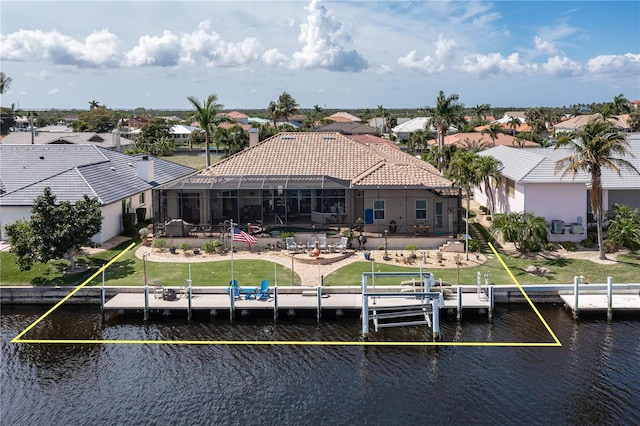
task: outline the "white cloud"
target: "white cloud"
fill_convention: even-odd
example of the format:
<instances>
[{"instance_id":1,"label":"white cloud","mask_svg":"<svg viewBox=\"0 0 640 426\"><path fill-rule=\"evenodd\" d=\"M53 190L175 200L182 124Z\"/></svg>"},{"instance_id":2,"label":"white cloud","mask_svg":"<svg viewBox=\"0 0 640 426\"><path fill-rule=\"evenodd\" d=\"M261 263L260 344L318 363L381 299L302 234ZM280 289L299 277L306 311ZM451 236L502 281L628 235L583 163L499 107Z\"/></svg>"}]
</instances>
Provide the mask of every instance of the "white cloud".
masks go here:
<instances>
[{"instance_id":1,"label":"white cloud","mask_svg":"<svg viewBox=\"0 0 640 426\"><path fill-rule=\"evenodd\" d=\"M301 50L293 53L290 68L295 69L305 69L322 68L335 71L358 72L368 68L368 62L355 50L350 50L347 46L351 45L351 37L341 22L322 5L320 0L312 0L306 8L309 12L306 23L300 25L300 33L297 40L303 45Z\"/></svg>"},{"instance_id":2,"label":"white cloud","mask_svg":"<svg viewBox=\"0 0 640 426\"><path fill-rule=\"evenodd\" d=\"M582 65L564 56L549 57L546 63L542 64L540 67L541 72L550 75L561 77L569 77L581 75L583 71Z\"/></svg>"},{"instance_id":3,"label":"white cloud","mask_svg":"<svg viewBox=\"0 0 640 426\"><path fill-rule=\"evenodd\" d=\"M637 76L640 75L640 54L628 53L624 55L603 55L590 59L585 65L585 69L588 73L592 73L594 77L630 76L635 76L635 81L637 85Z\"/></svg>"},{"instance_id":4,"label":"white cloud","mask_svg":"<svg viewBox=\"0 0 640 426\"><path fill-rule=\"evenodd\" d=\"M553 42L543 40L541 37L537 36L534 39L534 43L536 51L544 53L551 55L557 53L557 50Z\"/></svg>"},{"instance_id":5,"label":"white cloud","mask_svg":"<svg viewBox=\"0 0 640 426\"><path fill-rule=\"evenodd\" d=\"M177 65L180 55L180 39L169 31L165 30L161 37L157 37L146 35L139 38L138 45L125 54L125 58L123 65L129 67L137 67L147 65L168 66Z\"/></svg>"},{"instance_id":6,"label":"white cloud","mask_svg":"<svg viewBox=\"0 0 640 426\"><path fill-rule=\"evenodd\" d=\"M433 56L427 55L420 59L416 58L417 54L415 50L410 51L406 56L398 58L397 63L401 66L410 69L418 70L427 73L435 73L443 71L448 62L454 58L454 53L453 49L458 45L454 39L446 39L442 33L438 35L438 39L433 43L435 47Z\"/></svg>"},{"instance_id":7,"label":"white cloud","mask_svg":"<svg viewBox=\"0 0 640 426\"><path fill-rule=\"evenodd\" d=\"M487 55L477 54L473 55L469 55L463 60L463 64L459 66L460 70L483 77L490 75L512 74L523 73L527 73L536 69L538 67L534 64L528 64L522 62L518 53L513 53L506 57L499 53L492 53Z\"/></svg>"},{"instance_id":8,"label":"white cloud","mask_svg":"<svg viewBox=\"0 0 640 426\"><path fill-rule=\"evenodd\" d=\"M264 52L262 56L262 60L265 64L273 66L285 66L289 63L289 58L285 55L281 53L277 49L273 48L275 49L270 49Z\"/></svg>"},{"instance_id":9,"label":"white cloud","mask_svg":"<svg viewBox=\"0 0 640 426\"><path fill-rule=\"evenodd\" d=\"M55 88L47 92L47 95L51 95L55 94L59 92L59 89Z\"/></svg>"},{"instance_id":10,"label":"white cloud","mask_svg":"<svg viewBox=\"0 0 640 426\"><path fill-rule=\"evenodd\" d=\"M84 39L84 41L79 41L55 31L45 32L38 30L20 30L14 33L0 36L0 44L2 48L0 59L11 61L50 61L55 64L66 65L75 65L79 67L103 67L114 66L117 62L119 47L119 41L116 35L106 30L95 31Z\"/></svg>"}]
</instances>

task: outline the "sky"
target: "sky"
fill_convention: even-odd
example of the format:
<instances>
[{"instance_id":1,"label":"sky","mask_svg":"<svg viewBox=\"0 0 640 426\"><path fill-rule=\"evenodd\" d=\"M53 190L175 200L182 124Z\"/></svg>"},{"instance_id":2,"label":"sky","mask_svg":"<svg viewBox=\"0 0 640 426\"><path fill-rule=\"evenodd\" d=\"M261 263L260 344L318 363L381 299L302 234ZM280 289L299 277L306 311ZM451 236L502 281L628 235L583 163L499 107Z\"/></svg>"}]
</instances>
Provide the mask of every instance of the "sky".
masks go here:
<instances>
[{"instance_id":1,"label":"sky","mask_svg":"<svg viewBox=\"0 0 640 426\"><path fill-rule=\"evenodd\" d=\"M420 108L433 105L441 90L448 96L455 93L466 107L487 104L496 107L564 106L612 101L620 93L630 100L640 99L640 1L335 1L317 0L295 1L0 1L0 70L13 79L10 87L2 96L1 105L25 109L88 109L92 100L113 109L190 109L188 95L202 100L214 93L225 109L262 109L286 90L302 108L352 109L361 108Z\"/></svg>"}]
</instances>

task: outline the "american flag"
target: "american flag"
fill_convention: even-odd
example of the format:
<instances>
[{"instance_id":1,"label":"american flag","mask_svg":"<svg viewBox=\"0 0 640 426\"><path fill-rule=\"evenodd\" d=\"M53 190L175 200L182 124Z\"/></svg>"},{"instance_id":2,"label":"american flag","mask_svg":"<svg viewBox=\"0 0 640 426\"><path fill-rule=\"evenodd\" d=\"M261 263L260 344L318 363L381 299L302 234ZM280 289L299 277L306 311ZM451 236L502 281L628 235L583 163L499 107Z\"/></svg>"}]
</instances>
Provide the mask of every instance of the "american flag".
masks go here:
<instances>
[{"instance_id":1,"label":"american flag","mask_svg":"<svg viewBox=\"0 0 640 426\"><path fill-rule=\"evenodd\" d=\"M236 242L245 242L250 244L254 244L258 242L258 240L254 237L241 230L237 227L233 227L233 241Z\"/></svg>"}]
</instances>

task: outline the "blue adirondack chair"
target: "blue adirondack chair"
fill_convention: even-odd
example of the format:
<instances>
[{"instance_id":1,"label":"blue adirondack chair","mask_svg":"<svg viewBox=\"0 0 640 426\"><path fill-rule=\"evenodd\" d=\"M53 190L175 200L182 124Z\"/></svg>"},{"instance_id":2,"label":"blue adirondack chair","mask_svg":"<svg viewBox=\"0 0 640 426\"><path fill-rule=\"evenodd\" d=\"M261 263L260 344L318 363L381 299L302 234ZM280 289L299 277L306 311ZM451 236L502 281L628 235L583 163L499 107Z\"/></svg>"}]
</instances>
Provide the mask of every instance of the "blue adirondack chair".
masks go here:
<instances>
[{"instance_id":1,"label":"blue adirondack chair","mask_svg":"<svg viewBox=\"0 0 640 426\"><path fill-rule=\"evenodd\" d=\"M238 299L241 298L241 294L243 290L239 285L237 280L233 279L235 280L230 281L227 289L227 293L229 294L233 293L234 298Z\"/></svg>"},{"instance_id":2,"label":"blue adirondack chair","mask_svg":"<svg viewBox=\"0 0 640 426\"><path fill-rule=\"evenodd\" d=\"M244 289L243 291L245 294L245 299L250 300L248 299L266 300L270 298L269 289L269 283L267 279L261 281L261 286L249 289Z\"/></svg>"}]
</instances>

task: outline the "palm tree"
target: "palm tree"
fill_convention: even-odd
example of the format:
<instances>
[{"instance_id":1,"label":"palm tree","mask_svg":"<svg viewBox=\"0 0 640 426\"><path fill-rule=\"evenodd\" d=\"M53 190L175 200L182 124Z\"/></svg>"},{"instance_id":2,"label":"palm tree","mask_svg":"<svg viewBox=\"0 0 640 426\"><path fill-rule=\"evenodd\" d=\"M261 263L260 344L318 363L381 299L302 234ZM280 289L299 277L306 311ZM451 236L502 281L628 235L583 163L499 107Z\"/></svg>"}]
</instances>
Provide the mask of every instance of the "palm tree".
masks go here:
<instances>
[{"instance_id":1,"label":"palm tree","mask_svg":"<svg viewBox=\"0 0 640 426\"><path fill-rule=\"evenodd\" d=\"M12 78L4 73L5 72L0 72L0 94L4 94L9 88L10 87L12 82Z\"/></svg>"},{"instance_id":2,"label":"palm tree","mask_svg":"<svg viewBox=\"0 0 640 426\"><path fill-rule=\"evenodd\" d=\"M495 146L495 140L497 139L498 135L499 134L504 133L504 129L499 125L501 124L494 123L490 124L488 128L482 130L480 134L488 134L490 138L492 141L493 146Z\"/></svg>"},{"instance_id":3,"label":"palm tree","mask_svg":"<svg viewBox=\"0 0 640 426\"><path fill-rule=\"evenodd\" d=\"M459 96L455 93L446 98L442 89L437 99L435 108L424 108L431 117L431 124L437 128L438 132L438 147L441 154L444 150L444 139L450 126L463 126L465 121L464 118L464 106L458 102ZM444 158L440 157L438 163L440 171L444 173L445 169L444 162Z\"/></svg>"},{"instance_id":4,"label":"palm tree","mask_svg":"<svg viewBox=\"0 0 640 426\"><path fill-rule=\"evenodd\" d=\"M469 215L471 191L472 187L478 184L479 180L479 176L476 172L475 162L478 157L476 153L465 150L460 150L455 152L449 165L446 175L454 184L464 189L466 196L465 229L465 248L466 260L469 260L468 256L469 222Z\"/></svg>"},{"instance_id":5,"label":"palm tree","mask_svg":"<svg viewBox=\"0 0 640 426\"><path fill-rule=\"evenodd\" d=\"M278 104L274 101L270 101L269 105L267 109L267 113L269 118L273 123L273 127L277 129L277 122L281 115L280 110Z\"/></svg>"},{"instance_id":6,"label":"palm tree","mask_svg":"<svg viewBox=\"0 0 640 426\"><path fill-rule=\"evenodd\" d=\"M549 224L544 217L537 216L532 212L512 212L510 213L497 215L493 223L493 230L502 234L505 241L509 241L513 242L519 251L539 250L541 245L548 241L547 229Z\"/></svg>"},{"instance_id":7,"label":"palm tree","mask_svg":"<svg viewBox=\"0 0 640 426\"><path fill-rule=\"evenodd\" d=\"M218 117L218 113L224 106L218 103L216 94L210 94L205 101L201 105L198 99L192 96L186 97L195 109L191 116L191 119L199 122L200 126L205 132L206 168L208 168L211 164L210 153L210 143L212 134L216 125L224 119Z\"/></svg>"},{"instance_id":8,"label":"palm tree","mask_svg":"<svg viewBox=\"0 0 640 426\"><path fill-rule=\"evenodd\" d=\"M501 177L499 172L502 167L502 163L494 158L489 156L479 156L474 164L478 178L478 181L482 181L484 184L485 194L486 192L489 206L490 216L492 220L495 213L495 201L493 187L497 187L500 181Z\"/></svg>"},{"instance_id":9,"label":"palm tree","mask_svg":"<svg viewBox=\"0 0 640 426\"><path fill-rule=\"evenodd\" d=\"M617 115L629 113L630 111L629 101L625 98L623 94L615 96L611 105L611 109L613 110L613 114Z\"/></svg>"},{"instance_id":10,"label":"palm tree","mask_svg":"<svg viewBox=\"0 0 640 426\"><path fill-rule=\"evenodd\" d=\"M556 162L556 170L564 168L562 176L571 173L574 179L579 170L589 173L591 177L591 186L590 199L592 211L596 219L598 243L600 252L600 259L606 259L602 231L602 190L601 181L603 168L614 170L621 177L620 168L626 168L634 171L639 174L638 170L629 162L620 157L633 155L629 149L629 144L624 135L617 132L613 124L600 118L596 118L574 133L569 138L559 139L554 149L566 148L570 155L561 159Z\"/></svg>"},{"instance_id":11,"label":"palm tree","mask_svg":"<svg viewBox=\"0 0 640 426\"><path fill-rule=\"evenodd\" d=\"M516 135L516 130L520 125L521 123L519 119L515 117L511 116L509 116L508 123L507 123L512 130L512 136L515 137Z\"/></svg>"},{"instance_id":12,"label":"palm tree","mask_svg":"<svg viewBox=\"0 0 640 426\"><path fill-rule=\"evenodd\" d=\"M283 92L279 97L277 102L280 117L282 117L283 121L288 122L290 117L298 113L299 111L299 106L289 93Z\"/></svg>"},{"instance_id":13,"label":"palm tree","mask_svg":"<svg viewBox=\"0 0 640 426\"><path fill-rule=\"evenodd\" d=\"M95 100L93 100L89 102L90 108L90 110L97 108L101 107L100 106L99 102Z\"/></svg>"}]
</instances>

